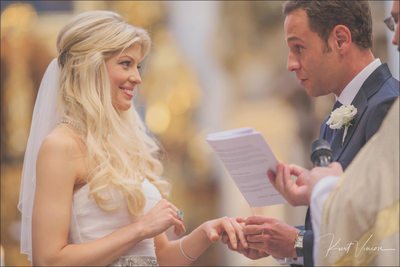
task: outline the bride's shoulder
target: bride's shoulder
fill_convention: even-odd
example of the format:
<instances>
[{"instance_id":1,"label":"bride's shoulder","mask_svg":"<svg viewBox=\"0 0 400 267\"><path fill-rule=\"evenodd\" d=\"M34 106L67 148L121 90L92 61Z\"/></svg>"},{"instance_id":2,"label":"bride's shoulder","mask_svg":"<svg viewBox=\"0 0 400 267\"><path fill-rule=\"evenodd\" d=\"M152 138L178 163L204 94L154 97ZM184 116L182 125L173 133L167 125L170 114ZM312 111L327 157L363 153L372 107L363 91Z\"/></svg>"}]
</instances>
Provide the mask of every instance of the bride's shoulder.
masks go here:
<instances>
[{"instance_id":1,"label":"bride's shoulder","mask_svg":"<svg viewBox=\"0 0 400 267\"><path fill-rule=\"evenodd\" d=\"M43 141L39 150L36 161L36 177L37 181L41 181L41 184L58 185L72 186L84 180L87 175L87 157L82 146L78 140L79 135L62 125L57 125Z\"/></svg>"},{"instance_id":2,"label":"bride's shoulder","mask_svg":"<svg viewBox=\"0 0 400 267\"><path fill-rule=\"evenodd\" d=\"M69 128L65 125L59 124L47 135L42 144L40 150L39 154L45 153L56 154L62 154L69 157L71 156L75 158L78 155L83 155L85 151L85 146L82 140L78 134L74 130Z\"/></svg>"}]
</instances>

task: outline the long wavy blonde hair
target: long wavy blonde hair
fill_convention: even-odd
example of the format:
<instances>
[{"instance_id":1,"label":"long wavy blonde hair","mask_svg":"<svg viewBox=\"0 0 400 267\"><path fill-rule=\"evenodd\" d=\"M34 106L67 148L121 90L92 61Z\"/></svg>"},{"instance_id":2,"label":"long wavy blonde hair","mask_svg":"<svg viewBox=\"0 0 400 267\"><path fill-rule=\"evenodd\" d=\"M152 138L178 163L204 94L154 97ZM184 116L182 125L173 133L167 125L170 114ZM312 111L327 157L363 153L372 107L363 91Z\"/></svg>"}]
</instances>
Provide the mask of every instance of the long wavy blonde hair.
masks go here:
<instances>
[{"instance_id":1,"label":"long wavy blonde hair","mask_svg":"<svg viewBox=\"0 0 400 267\"><path fill-rule=\"evenodd\" d=\"M118 14L108 11L88 11L80 14L71 19L60 31L57 38L58 60L61 71L60 76L60 111L64 118L74 122L80 126L87 151L89 168L88 181L90 188L89 197L93 197L99 207L105 210L112 210L116 209L108 204L112 197L110 189L118 189L123 193L130 213L134 216L140 216L143 212L146 201L141 184L145 177L157 187L163 197L167 197L169 190L169 184L161 178L163 167L158 158L159 146L147 133L143 122L133 106L127 111L120 111L113 107L111 96L111 86L106 67L105 60L117 51L122 51L135 43L141 44L142 58L148 53L151 41L147 32L140 28L127 24Z\"/></svg>"}]
</instances>

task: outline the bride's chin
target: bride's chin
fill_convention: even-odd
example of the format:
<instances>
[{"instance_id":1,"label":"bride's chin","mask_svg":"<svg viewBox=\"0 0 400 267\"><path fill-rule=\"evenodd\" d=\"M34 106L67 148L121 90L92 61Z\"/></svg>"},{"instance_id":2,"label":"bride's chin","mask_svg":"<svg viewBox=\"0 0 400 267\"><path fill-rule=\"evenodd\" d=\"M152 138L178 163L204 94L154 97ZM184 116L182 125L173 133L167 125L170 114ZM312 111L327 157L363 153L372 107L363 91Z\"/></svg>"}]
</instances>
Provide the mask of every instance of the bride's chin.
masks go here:
<instances>
[{"instance_id":1,"label":"bride's chin","mask_svg":"<svg viewBox=\"0 0 400 267\"><path fill-rule=\"evenodd\" d=\"M116 103L118 104L113 104L114 108L119 111L126 111L130 109L132 105L131 103L125 103L127 104L120 103Z\"/></svg>"}]
</instances>

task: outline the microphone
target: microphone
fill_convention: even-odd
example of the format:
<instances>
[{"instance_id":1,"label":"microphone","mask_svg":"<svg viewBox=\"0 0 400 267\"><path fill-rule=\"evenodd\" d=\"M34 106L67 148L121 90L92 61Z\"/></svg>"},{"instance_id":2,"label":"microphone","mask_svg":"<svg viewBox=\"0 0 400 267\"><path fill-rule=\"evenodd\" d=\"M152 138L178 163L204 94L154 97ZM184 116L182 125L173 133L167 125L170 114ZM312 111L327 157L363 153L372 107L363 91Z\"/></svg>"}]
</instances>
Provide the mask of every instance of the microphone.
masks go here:
<instances>
[{"instance_id":1,"label":"microphone","mask_svg":"<svg viewBox=\"0 0 400 267\"><path fill-rule=\"evenodd\" d=\"M329 144L326 140L322 139L318 139L314 141L313 141L311 145L311 160L313 163L313 167L318 167L316 166L325 167L327 166L332 162L333 154Z\"/></svg>"}]
</instances>

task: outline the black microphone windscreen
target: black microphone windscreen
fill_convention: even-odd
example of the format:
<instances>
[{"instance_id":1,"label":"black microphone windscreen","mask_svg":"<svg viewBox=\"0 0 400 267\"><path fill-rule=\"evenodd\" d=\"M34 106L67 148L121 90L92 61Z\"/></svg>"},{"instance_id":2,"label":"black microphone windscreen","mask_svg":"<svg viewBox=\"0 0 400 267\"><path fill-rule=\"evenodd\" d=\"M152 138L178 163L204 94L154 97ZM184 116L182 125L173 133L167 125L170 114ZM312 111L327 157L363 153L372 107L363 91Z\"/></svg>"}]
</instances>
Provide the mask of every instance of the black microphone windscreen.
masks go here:
<instances>
[{"instance_id":1,"label":"black microphone windscreen","mask_svg":"<svg viewBox=\"0 0 400 267\"><path fill-rule=\"evenodd\" d=\"M312 163L313 162L314 166L327 166L331 163L333 156L333 154L329 144L326 140L322 139L316 139L311 145L311 152L310 150L311 158Z\"/></svg>"}]
</instances>

